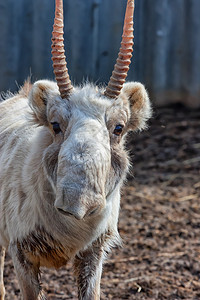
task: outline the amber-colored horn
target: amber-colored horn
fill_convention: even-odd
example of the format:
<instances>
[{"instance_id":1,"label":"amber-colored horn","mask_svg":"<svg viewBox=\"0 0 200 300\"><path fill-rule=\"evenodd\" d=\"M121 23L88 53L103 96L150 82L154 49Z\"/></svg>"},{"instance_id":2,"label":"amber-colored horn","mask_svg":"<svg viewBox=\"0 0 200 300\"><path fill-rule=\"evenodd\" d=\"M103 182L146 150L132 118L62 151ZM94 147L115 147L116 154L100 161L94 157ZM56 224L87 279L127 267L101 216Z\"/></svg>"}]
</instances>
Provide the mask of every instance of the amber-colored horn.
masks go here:
<instances>
[{"instance_id":1,"label":"amber-colored horn","mask_svg":"<svg viewBox=\"0 0 200 300\"><path fill-rule=\"evenodd\" d=\"M109 98L116 98L118 97L120 93L127 76L127 75L131 61L133 49L133 26L134 4L134 0L127 0L127 4L123 31L121 46L116 63L114 67L114 70L111 77L105 92L104 94Z\"/></svg>"},{"instance_id":2,"label":"amber-colored horn","mask_svg":"<svg viewBox=\"0 0 200 300\"><path fill-rule=\"evenodd\" d=\"M65 54L64 45L64 40L63 36L64 34L63 30L64 26L63 19L63 0L55 0L55 16L52 35L52 56L53 66L55 77L56 80L58 85L61 96L63 99L67 99L69 95L72 91L73 87L70 80L68 72Z\"/></svg>"}]
</instances>

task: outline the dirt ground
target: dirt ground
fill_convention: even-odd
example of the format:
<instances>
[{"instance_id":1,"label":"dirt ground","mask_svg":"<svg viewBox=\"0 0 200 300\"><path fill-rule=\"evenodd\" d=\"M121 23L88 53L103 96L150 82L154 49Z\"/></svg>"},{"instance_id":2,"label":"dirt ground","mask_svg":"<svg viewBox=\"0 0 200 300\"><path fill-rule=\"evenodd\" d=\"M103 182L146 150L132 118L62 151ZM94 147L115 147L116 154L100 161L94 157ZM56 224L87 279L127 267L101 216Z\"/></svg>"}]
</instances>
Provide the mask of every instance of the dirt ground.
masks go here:
<instances>
[{"instance_id":1,"label":"dirt ground","mask_svg":"<svg viewBox=\"0 0 200 300\"><path fill-rule=\"evenodd\" d=\"M174 106L154 110L154 117L151 121L149 130L138 135L130 135L128 146L130 150L133 167L123 191L119 224L119 229L124 245L122 249L114 249L104 267L101 287L102 293L101 300L114 299L160 299L172 300L179 299L196 300L200 298L200 193L200 110L190 111L180 106ZM70 264L68 266L57 271L43 269L41 280L48 299L54 300L69 299L77 299L76 286ZM7 291L6 300L20 299L18 286L10 258L7 255L5 273L5 284Z\"/></svg>"}]
</instances>

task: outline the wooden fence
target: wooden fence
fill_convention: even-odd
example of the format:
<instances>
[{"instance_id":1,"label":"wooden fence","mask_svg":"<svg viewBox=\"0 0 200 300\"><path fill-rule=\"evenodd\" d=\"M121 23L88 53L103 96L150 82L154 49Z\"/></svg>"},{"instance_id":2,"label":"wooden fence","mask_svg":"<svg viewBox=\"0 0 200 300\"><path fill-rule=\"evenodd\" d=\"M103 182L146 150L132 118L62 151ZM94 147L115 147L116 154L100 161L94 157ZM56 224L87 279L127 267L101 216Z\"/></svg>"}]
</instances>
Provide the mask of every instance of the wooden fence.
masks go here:
<instances>
[{"instance_id":1,"label":"wooden fence","mask_svg":"<svg viewBox=\"0 0 200 300\"><path fill-rule=\"evenodd\" d=\"M154 102L159 105L167 104L171 102L180 101L185 103L189 106L196 107L200 105L200 0L135 0L136 7L135 12L135 44L133 60L129 74L128 80L134 80L143 82L149 91ZM53 78L51 55L51 34L54 15L54 0L0 0L0 90L5 91L9 89L14 92L17 88L17 84L21 85L26 77L32 74L32 80L44 78ZM108 81L116 59L120 44L126 0L64 0L65 28L65 45L70 75L74 83L79 83L85 78L99 83Z\"/></svg>"}]
</instances>

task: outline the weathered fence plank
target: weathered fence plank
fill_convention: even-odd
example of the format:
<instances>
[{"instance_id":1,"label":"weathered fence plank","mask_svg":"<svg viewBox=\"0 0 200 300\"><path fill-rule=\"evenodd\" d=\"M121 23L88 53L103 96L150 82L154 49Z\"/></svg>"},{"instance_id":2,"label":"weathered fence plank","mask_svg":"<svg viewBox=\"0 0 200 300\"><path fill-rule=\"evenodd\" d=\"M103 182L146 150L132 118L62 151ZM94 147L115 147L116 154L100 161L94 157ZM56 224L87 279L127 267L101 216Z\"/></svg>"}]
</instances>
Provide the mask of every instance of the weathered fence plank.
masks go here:
<instances>
[{"instance_id":1,"label":"weathered fence plank","mask_svg":"<svg viewBox=\"0 0 200 300\"><path fill-rule=\"evenodd\" d=\"M136 4L135 17L135 44L133 62L128 76L128 80L137 80L145 83L155 102L160 105L180 100L190 106L200 106L200 60L199 56L200 50L200 0L135 0ZM0 0L0 90L4 91L8 89L12 91L17 89L16 81L21 85L25 79L32 73L33 80L44 78L53 78L51 55L51 34L54 15L54 0ZM126 0L64 0L65 26L65 38L66 52L70 74L74 83L79 83L85 78L99 83L108 81L119 50Z\"/></svg>"}]
</instances>

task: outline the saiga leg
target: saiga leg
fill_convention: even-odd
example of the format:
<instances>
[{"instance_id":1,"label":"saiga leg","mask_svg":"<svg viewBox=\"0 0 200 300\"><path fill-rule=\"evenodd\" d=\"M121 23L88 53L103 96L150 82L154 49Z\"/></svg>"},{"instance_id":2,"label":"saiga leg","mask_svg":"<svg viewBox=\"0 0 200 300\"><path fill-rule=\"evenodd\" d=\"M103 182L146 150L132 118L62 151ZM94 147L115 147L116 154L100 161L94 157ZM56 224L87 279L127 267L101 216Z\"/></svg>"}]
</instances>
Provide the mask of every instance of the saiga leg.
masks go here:
<instances>
[{"instance_id":1,"label":"saiga leg","mask_svg":"<svg viewBox=\"0 0 200 300\"><path fill-rule=\"evenodd\" d=\"M0 300L4 300L5 295L5 291L3 277L4 264L5 254L5 248L1 246L0 247Z\"/></svg>"},{"instance_id":2,"label":"saiga leg","mask_svg":"<svg viewBox=\"0 0 200 300\"><path fill-rule=\"evenodd\" d=\"M20 243L14 243L9 247L10 252L13 262L16 274L19 282L20 290L22 294L22 299L25 300L44 300L46 299L42 294L38 276L39 272L39 266L37 265L33 265L25 256L19 244Z\"/></svg>"},{"instance_id":3,"label":"saiga leg","mask_svg":"<svg viewBox=\"0 0 200 300\"><path fill-rule=\"evenodd\" d=\"M76 257L74 261L74 265L75 275L77 276L78 292L78 299L81 300L99 300L100 298L100 283L102 271L103 253L101 247L92 247L82 252L77 256Z\"/></svg>"}]
</instances>

